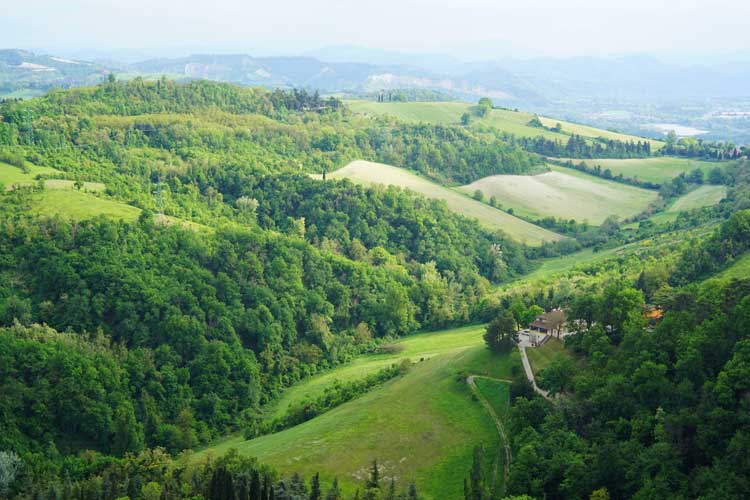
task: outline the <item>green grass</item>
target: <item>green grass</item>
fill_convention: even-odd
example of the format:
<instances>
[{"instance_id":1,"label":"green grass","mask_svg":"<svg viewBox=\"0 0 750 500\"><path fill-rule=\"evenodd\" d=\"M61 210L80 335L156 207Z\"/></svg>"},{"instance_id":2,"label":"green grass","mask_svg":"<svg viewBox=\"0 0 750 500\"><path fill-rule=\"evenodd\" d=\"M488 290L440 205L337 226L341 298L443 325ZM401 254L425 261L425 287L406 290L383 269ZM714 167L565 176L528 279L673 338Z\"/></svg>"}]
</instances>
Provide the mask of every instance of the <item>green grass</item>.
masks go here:
<instances>
[{"instance_id":1,"label":"green grass","mask_svg":"<svg viewBox=\"0 0 750 500\"><path fill-rule=\"evenodd\" d=\"M475 200L468 196L418 176L404 169L378 163L363 161L355 161L343 168L328 174L329 178L348 178L355 182L366 184L389 184L412 190L429 198L440 199L445 201L451 210L464 216L476 219L486 228L492 230L501 230L517 241L531 245L538 245L545 241L558 241L565 237L525 221Z\"/></svg>"},{"instance_id":2,"label":"green grass","mask_svg":"<svg viewBox=\"0 0 750 500\"><path fill-rule=\"evenodd\" d=\"M679 198L673 203L669 209L670 212L676 212L711 206L718 204L727 194L727 190L725 186L707 185L703 185Z\"/></svg>"},{"instance_id":3,"label":"green grass","mask_svg":"<svg viewBox=\"0 0 750 500\"><path fill-rule=\"evenodd\" d=\"M499 417L506 417L508 413L510 405L510 385L506 382L482 378L476 378L475 382L480 392L489 402Z\"/></svg>"},{"instance_id":4,"label":"green grass","mask_svg":"<svg viewBox=\"0 0 750 500\"><path fill-rule=\"evenodd\" d=\"M729 267L717 274L714 278L721 280L742 279L750 278L750 253L745 253L745 254L736 259Z\"/></svg>"},{"instance_id":5,"label":"green grass","mask_svg":"<svg viewBox=\"0 0 750 500\"><path fill-rule=\"evenodd\" d=\"M602 170L609 169L614 176L621 174L626 177L654 183L660 183L673 178L682 173L700 169L707 174L712 169L722 163L672 157L652 157L639 159L589 159L585 160L575 159L570 160L576 165L583 161L589 167L601 166ZM568 159L559 159L564 162Z\"/></svg>"},{"instance_id":6,"label":"green grass","mask_svg":"<svg viewBox=\"0 0 750 500\"><path fill-rule=\"evenodd\" d=\"M362 378L392 364L408 358L415 362L422 358L430 358L437 355L460 350L481 344L484 327L470 326L441 332L415 334L401 339L393 344L398 352L360 357L347 364L325 373L310 378L284 391L281 397L266 408L266 412L270 418L282 416L290 405L295 405L307 398L314 398L323 394L325 388L332 385L334 381L349 381Z\"/></svg>"},{"instance_id":7,"label":"green grass","mask_svg":"<svg viewBox=\"0 0 750 500\"><path fill-rule=\"evenodd\" d=\"M500 131L510 133L520 137L537 137L542 136L548 139L566 142L571 134L576 134L590 138L602 137L626 141L645 139L572 123L552 118L539 117L542 123L549 127L554 127L557 122L562 123L562 134L544 128L532 127L527 124L535 117L530 113L501 109L493 109L486 117L480 118L472 115L471 125L490 125ZM387 115L410 123L459 124L463 113L472 111L473 104L462 102L389 102L379 103L374 101L355 100L346 102L352 110L358 113L379 116ZM659 141L648 139L656 150L664 144Z\"/></svg>"},{"instance_id":8,"label":"green grass","mask_svg":"<svg viewBox=\"0 0 750 500\"><path fill-rule=\"evenodd\" d=\"M55 175L63 173L56 169L49 167L43 167L27 163L29 172L25 173L22 169L6 163L0 162L0 184L4 185L6 189L11 189L15 185L31 185L36 183L36 176L41 175Z\"/></svg>"},{"instance_id":9,"label":"green grass","mask_svg":"<svg viewBox=\"0 0 750 500\"><path fill-rule=\"evenodd\" d=\"M343 488L350 493L361 487L371 461L376 458L387 481L393 476L402 487L414 477L425 499L461 498L464 472L468 472L473 446L483 444L490 450L497 450L499 440L493 422L482 406L473 399L464 378L467 371L483 373L499 378L509 378L520 363L518 355L500 356L490 353L482 343L483 326L473 326L444 332L415 335L399 341L404 351L390 356L367 356L360 358L355 375L351 375L347 366L334 369L328 383L338 377L358 376L402 357L429 358L423 362L417 362L406 375L388 382L360 397L296 427L248 441L238 436L227 439L199 452L198 457L211 453L222 454L234 447L242 454L255 457L285 473L298 472L307 478L317 471L327 483L337 476ZM304 390L321 385L321 376L299 384ZM488 472L497 453L489 452L486 465Z\"/></svg>"},{"instance_id":10,"label":"green grass","mask_svg":"<svg viewBox=\"0 0 750 500\"><path fill-rule=\"evenodd\" d=\"M44 216L54 216L58 215L73 220L80 220L99 216L103 216L115 219L121 219L131 222L137 219L141 212L139 208L114 200L98 197L93 194L73 189L67 189L63 186L59 186L59 189L46 189L31 196L31 211L36 214ZM211 231L212 229L204 225L170 216L156 215L155 223L165 225L178 224L190 229L198 231Z\"/></svg>"},{"instance_id":11,"label":"green grass","mask_svg":"<svg viewBox=\"0 0 750 500\"><path fill-rule=\"evenodd\" d=\"M585 125L569 122L547 117L539 117L540 121L547 127L555 127L558 122L562 127L562 132L579 135L585 137L590 137L594 138L599 137L627 142L632 141L649 141L653 150L657 150L665 145L662 141L634 136L626 134L600 129Z\"/></svg>"},{"instance_id":12,"label":"green grass","mask_svg":"<svg viewBox=\"0 0 750 500\"><path fill-rule=\"evenodd\" d=\"M534 176L512 175L499 175L487 177L458 189L468 194L474 193L477 189L481 190L486 198L495 196L503 208L510 207L518 214L535 218L549 216L580 221L586 220L595 225L601 224L608 216L614 215L620 218L626 218L637 214L644 210L657 196L656 192L606 180L571 169L551 166L551 171Z\"/></svg>"},{"instance_id":13,"label":"green grass","mask_svg":"<svg viewBox=\"0 0 750 500\"><path fill-rule=\"evenodd\" d=\"M32 211L37 214L45 216L60 215L75 220L89 218L101 215L108 217L130 221L136 220L141 211L137 208L123 203L95 196L81 191L65 189L45 189L44 191L32 195Z\"/></svg>"},{"instance_id":14,"label":"green grass","mask_svg":"<svg viewBox=\"0 0 750 500\"><path fill-rule=\"evenodd\" d=\"M561 356L572 357L572 354L565 350L563 342L555 338L551 338L543 345L539 347L530 347L526 349L527 356L531 365L533 372L537 374L548 366L556 357Z\"/></svg>"}]
</instances>

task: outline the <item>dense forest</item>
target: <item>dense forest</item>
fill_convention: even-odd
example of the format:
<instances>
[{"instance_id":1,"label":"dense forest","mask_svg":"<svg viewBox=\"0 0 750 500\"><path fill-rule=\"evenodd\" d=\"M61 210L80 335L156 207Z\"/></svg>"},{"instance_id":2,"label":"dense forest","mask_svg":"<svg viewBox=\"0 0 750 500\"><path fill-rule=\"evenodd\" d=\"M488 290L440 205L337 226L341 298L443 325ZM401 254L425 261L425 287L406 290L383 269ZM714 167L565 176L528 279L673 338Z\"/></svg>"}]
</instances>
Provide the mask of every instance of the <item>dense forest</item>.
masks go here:
<instances>
[{"instance_id":1,"label":"dense forest","mask_svg":"<svg viewBox=\"0 0 750 500\"><path fill-rule=\"evenodd\" d=\"M581 332L566 338L566 344L576 355L575 359L558 358L540 374L540 386L559 396L551 403L522 389L511 410L510 429L515 453L508 487L509 493L528 494L538 498L585 498L598 492L600 498L744 498L750 489L747 455L749 431L747 375L750 357L747 323L750 312L750 279L727 281L695 281L709 270L695 267L696 255L714 248L715 268L747 248L750 211L738 212L697 249L690 248L668 269L657 266L634 282L618 281L578 293L569 305L573 319L580 320ZM649 327L641 316L645 296L659 304L666 313L657 327ZM670 272L679 271L672 281L684 286L670 287Z\"/></svg>"}]
</instances>

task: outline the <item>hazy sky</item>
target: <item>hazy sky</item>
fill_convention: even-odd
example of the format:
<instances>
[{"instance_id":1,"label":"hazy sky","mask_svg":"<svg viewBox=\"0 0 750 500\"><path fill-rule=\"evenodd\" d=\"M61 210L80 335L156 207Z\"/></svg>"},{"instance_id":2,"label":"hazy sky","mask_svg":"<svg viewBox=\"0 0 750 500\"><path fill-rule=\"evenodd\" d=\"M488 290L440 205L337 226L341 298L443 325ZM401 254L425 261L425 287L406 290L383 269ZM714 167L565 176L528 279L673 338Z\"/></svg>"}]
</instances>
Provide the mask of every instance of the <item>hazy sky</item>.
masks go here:
<instances>
[{"instance_id":1,"label":"hazy sky","mask_svg":"<svg viewBox=\"0 0 750 500\"><path fill-rule=\"evenodd\" d=\"M0 46L64 52L86 49L158 49L165 53L177 50L205 50L268 53L300 52L328 45L356 45L377 48L451 53L466 58L472 53L480 57L516 55L596 55L644 52L664 53L696 51L747 52L750 48L750 0L385 0L367 1L317 0L0 0Z\"/></svg>"}]
</instances>

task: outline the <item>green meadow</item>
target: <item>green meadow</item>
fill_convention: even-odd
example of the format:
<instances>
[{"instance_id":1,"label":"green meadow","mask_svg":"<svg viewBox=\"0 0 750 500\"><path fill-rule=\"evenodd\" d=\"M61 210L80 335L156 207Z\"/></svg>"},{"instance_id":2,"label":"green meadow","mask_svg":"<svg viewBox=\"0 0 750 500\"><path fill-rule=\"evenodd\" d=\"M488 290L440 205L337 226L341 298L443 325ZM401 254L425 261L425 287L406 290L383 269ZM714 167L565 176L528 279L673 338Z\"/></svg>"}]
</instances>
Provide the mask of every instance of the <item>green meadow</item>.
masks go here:
<instances>
[{"instance_id":1,"label":"green meadow","mask_svg":"<svg viewBox=\"0 0 750 500\"><path fill-rule=\"evenodd\" d=\"M570 159L574 164L585 163L588 167L592 168L598 165L604 170L609 169L614 176L621 174L625 177L653 183L660 183L673 178L679 175L700 168L705 174L720 164L716 162L666 156L662 157L636 158L632 159ZM569 159L558 159L563 162Z\"/></svg>"},{"instance_id":2,"label":"green meadow","mask_svg":"<svg viewBox=\"0 0 750 500\"><path fill-rule=\"evenodd\" d=\"M297 472L307 477L318 471L326 482L337 476L344 489L351 492L362 486L372 460L377 459L385 481L394 478L401 486L416 478L425 499L460 498L463 490L463 476L454 472L470 463L474 445L483 445L495 451L500 443L493 421L479 402L473 399L465 378L469 373L507 379L519 370L520 359L516 351L511 355L496 355L487 350L482 341L483 326L479 325L438 332L409 336L394 343L401 350L387 355L363 356L351 364L334 369L330 373L304 381L290 390L293 396L285 397L284 402L313 394L337 379L352 379L373 372L386 364L407 358L417 361L406 375L390 381L355 399L298 426L273 434L247 440L239 436L229 438L199 452L198 458L209 454L221 454L235 447L243 455L253 456L285 473ZM502 389L482 386L482 391L501 416L506 414L507 399ZM488 454L485 465L488 474L492 474L496 454Z\"/></svg>"},{"instance_id":3,"label":"green meadow","mask_svg":"<svg viewBox=\"0 0 750 500\"><path fill-rule=\"evenodd\" d=\"M334 172L328 174L329 178L337 179L346 178L358 183L367 184L388 184L411 190L421 194L426 197L445 201L449 209L464 216L476 219L485 227L491 230L502 230L515 240L532 245L538 245L545 241L558 241L565 237L520 219L488 205L480 202L466 195L423 178L404 169L388 165L365 161L355 161Z\"/></svg>"}]
</instances>

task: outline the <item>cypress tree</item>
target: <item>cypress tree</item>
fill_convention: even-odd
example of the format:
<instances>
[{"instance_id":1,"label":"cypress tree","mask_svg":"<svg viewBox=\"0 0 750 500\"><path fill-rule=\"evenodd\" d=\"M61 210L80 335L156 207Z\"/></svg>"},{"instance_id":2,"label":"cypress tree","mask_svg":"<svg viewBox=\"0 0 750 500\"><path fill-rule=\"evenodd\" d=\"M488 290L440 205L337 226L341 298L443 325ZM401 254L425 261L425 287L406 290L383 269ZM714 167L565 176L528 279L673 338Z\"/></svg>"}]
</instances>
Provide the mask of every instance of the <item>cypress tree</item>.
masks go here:
<instances>
[{"instance_id":1,"label":"cypress tree","mask_svg":"<svg viewBox=\"0 0 750 500\"><path fill-rule=\"evenodd\" d=\"M309 500L321 500L322 495L320 486L320 482L319 473L316 473L311 480L311 488L309 498Z\"/></svg>"},{"instance_id":2,"label":"cypress tree","mask_svg":"<svg viewBox=\"0 0 750 500\"><path fill-rule=\"evenodd\" d=\"M378 464L376 459L374 458L369 478L365 486L368 488L379 489L379 479L380 481Z\"/></svg>"},{"instance_id":3,"label":"cypress tree","mask_svg":"<svg viewBox=\"0 0 750 500\"><path fill-rule=\"evenodd\" d=\"M261 478L259 472L254 469L250 483L249 492L249 496L250 500L265 500L266 498L261 490Z\"/></svg>"}]
</instances>

